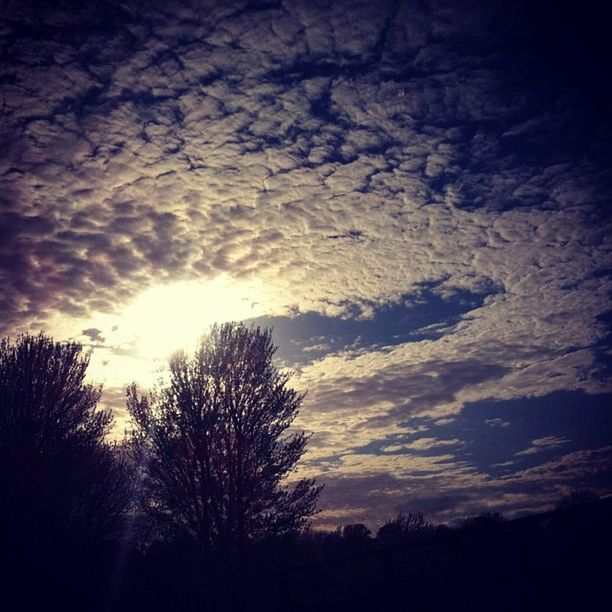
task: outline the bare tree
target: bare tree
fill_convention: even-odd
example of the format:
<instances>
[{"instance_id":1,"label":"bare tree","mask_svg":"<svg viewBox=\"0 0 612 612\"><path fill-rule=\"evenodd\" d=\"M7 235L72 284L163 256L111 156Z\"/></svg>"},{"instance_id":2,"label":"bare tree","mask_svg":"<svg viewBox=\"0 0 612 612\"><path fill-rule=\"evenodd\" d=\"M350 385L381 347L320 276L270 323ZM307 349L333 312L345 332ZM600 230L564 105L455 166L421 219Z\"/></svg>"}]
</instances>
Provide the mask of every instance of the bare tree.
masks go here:
<instances>
[{"instance_id":1,"label":"bare tree","mask_svg":"<svg viewBox=\"0 0 612 612\"><path fill-rule=\"evenodd\" d=\"M134 383L127 391L127 405L133 420L131 444L145 474L143 499L147 510L161 524L187 535L206 549L231 554L241 550L247 541L266 535L300 531L313 513L320 488L310 479L299 480L292 487L284 486L285 478L292 472L305 450L308 437L302 432L289 432L304 397L288 386L289 375L278 370L273 363L274 348L269 330L251 329L241 324L229 323L214 327L201 341L193 356L180 351L170 358L167 376L151 394L142 394Z\"/></svg>"},{"instance_id":2,"label":"bare tree","mask_svg":"<svg viewBox=\"0 0 612 612\"><path fill-rule=\"evenodd\" d=\"M12 551L14 568L19 568L19 558L26 568L36 563L47 565L40 570L47 576L65 574L66 562L74 569L85 558L89 559L104 545L113 541L120 531L130 498L130 484L124 467L105 438L112 424L111 414L96 409L102 389L84 381L89 359L77 342L59 343L42 334L37 336L22 335L13 343L7 339L0 341L0 525L4 551Z\"/></svg>"},{"instance_id":3,"label":"bare tree","mask_svg":"<svg viewBox=\"0 0 612 612\"><path fill-rule=\"evenodd\" d=\"M380 527L377 533L377 541L383 545L389 545L398 544L430 535L433 531L433 526L424 517L421 513L416 513L410 512L407 514L400 513L394 519L388 519L382 527Z\"/></svg>"}]
</instances>

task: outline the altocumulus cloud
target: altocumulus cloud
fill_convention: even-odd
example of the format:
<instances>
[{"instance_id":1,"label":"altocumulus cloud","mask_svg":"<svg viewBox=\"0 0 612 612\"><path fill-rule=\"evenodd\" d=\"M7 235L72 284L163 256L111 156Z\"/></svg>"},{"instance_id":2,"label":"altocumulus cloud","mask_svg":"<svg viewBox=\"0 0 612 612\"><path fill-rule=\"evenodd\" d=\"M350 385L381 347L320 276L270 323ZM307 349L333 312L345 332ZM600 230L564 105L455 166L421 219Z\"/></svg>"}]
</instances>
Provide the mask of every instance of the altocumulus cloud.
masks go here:
<instances>
[{"instance_id":1,"label":"altocumulus cloud","mask_svg":"<svg viewBox=\"0 0 612 612\"><path fill-rule=\"evenodd\" d=\"M215 279L222 274L271 288L266 314L289 317L309 312L355 320L372 319L384 305L422 301L425 289L447 303L457 303L469 292L483 299L451 322L442 318L435 337L334 351L327 338L312 334L318 358L295 363L297 386L309 389L301 424L315 432L304 469L328 479L323 520L340 521L363 512L374 522L409 503L442 518L477 510L476 499L512 510L549 504L581 475L599 474L610 457L608 446L563 453L565 432L525 438L525 451L534 456L542 449L558 452L548 463L496 477L458 455L457 433L436 439L436 420L452 423L466 404L575 391L591 396L612 393L609 377L610 214L611 176L605 144L611 125L565 52L555 58L538 47L538 21L505 3L371 1L179 2L171 5L110 0L106 2L6 3L0 32L2 143L0 154L0 303L2 331L74 329L100 348L106 334L82 322L103 313L114 315L145 289L170 281ZM590 61L588 77L601 77L592 46L575 51L580 61ZM489 432L509 429L488 412ZM125 347L107 347L110 359L120 359ZM111 386L105 400L112 405L121 394ZM420 427L422 438L401 438ZM612 483L596 481L602 494Z\"/></svg>"}]
</instances>

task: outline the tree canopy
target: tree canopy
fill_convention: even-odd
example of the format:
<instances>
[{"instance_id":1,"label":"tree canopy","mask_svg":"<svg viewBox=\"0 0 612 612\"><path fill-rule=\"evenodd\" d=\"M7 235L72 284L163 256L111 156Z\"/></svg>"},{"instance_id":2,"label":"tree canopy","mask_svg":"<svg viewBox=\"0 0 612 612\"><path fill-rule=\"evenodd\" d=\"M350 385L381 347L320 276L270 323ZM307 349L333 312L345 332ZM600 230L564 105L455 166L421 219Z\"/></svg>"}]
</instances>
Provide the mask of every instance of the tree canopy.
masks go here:
<instances>
[{"instance_id":1,"label":"tree canopy","mask_svg":"<svg viewBox=\"0 0 612 612\"><path fill-rule=\"evenodd\" d=\"M144 472L143 499L147 511L156 518L159 525L185 534L209 550L237 551L250 539L301 530L314 510L320 488L310 479L301 479L288 486L285 481L306 449L308 435L290 430L304 397L288 386L289 374L279 371L273 363L274 347L269 330L230 323L213 326L192 355L180 351L170 358L166 375L151 393L142 393L135 383L127 391L127 405L133 420L131 447Z\"/></svg>"},{"instance_id":2,"label":"tree canopy","mask_svg":"<svg viewBox=\"0 0 612 612\"><path fill-rule=\"evenodd\" d=\"M13 555L13 567L44 564L44 574L52 582L53 567L57 577L65 574L66 562L74 569L95 549L114 540L122 528L130 497L130 483L124 466L105 437L112 424L110 413L96 409L102 388L84 381L89 359L78 342L61 343L41 334L19 336L14 343L7 339L0 341L0 513L3 547Z\"/></svg>"},{"instance_id":3,"label":"tree canopy","mask_svg":"<svg viewBox=\"0 0 612 612\"><path fill-rule=\"evenodd\" d=\"M384 525L380 527L377 533L377 540L384 545L390 545L402 543L430 535L434 527L424 517L421 513L417 513L409 512L408 514L400 513L394 518L387 520Z\"/></svg>"}]
</instances>

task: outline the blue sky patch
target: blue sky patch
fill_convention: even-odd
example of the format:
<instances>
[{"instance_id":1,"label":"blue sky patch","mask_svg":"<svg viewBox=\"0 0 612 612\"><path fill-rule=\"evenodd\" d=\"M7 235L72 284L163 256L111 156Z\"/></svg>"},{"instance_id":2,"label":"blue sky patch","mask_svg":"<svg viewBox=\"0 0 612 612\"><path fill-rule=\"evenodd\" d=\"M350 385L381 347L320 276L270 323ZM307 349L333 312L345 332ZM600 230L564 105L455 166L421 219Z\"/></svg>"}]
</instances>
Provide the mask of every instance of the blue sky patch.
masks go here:
<instances>
[{"instance_id":1,"label":"blue sky patch","mask_svg":"<svg viewBox=\"0 0 612 612\"><path fill-rule=\"evenodd\" d=\"M562 391L539 397L515 399L504 401L484 401L466 405L453 422L435 428L435 437L457 437L466 443L455 451L458 460L465 460L477 466L479 470L487 472L494 476L499 476L537 465L558 455L585 449L596 449L612 444L612 394L589 395L580 391Z\"/></svg>"},{"instance_id":2,"label":"blue sky patch","mask_svg":"<svg viewBox=\"0 0 612 612\"><path fill-rule=\"evenodd\" d=\"M436 339L444 335L450 327L458 322L464 314L482 305L486 297L492 294L488 291L480 293L461 290L454 293L450 300L435 293L435 286L430 285L417 295L407 294L397 303L386 305L376 309L372 318L359 318L360 311L355 307L352 317L328 317L314 312L300 313L293 317L280 316L255 318L245 322L249 324L272 328L274 340L278 347L276 357L284 364L290 366L305 364L331 353L344 350L374 349L428 339Z\"/></svg>"}]
</instances>

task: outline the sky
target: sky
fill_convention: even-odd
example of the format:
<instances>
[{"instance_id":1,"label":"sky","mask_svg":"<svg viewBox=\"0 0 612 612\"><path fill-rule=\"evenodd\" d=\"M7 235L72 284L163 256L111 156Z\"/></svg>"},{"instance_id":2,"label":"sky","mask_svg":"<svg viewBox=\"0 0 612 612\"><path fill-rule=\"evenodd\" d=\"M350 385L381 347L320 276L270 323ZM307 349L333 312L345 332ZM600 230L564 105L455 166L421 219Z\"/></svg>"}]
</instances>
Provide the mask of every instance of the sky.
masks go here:
<instances>
[{"instance_id":1,"label":"sky","mask_svg":"<svg viewBox=\"0 0 612 612\"><path fill-rule=\"evenodd\" d=\"M322 527L361 521L374 528L399 512L420 512L439 523L486 511L515 515L548 509L571 490L588 488L600 495L612 494L611 276L612 272L612 93L606 60L606 19L598 3L472 1L334 0L143 2L135 0L57 1L6 0L0 26L0 335L43 331L58 339L76 339L91 351L90 377L104 384L103 407L114 410L118 436L126 426L125 387L133 380L149 386L171 350L192 344L212 321L239 320L272 327L279 367L293 370L292 385L307 393L296 425L313 434L297 475L314 476L325 485L315 525Z\"/></svg>"}]
</instances>

